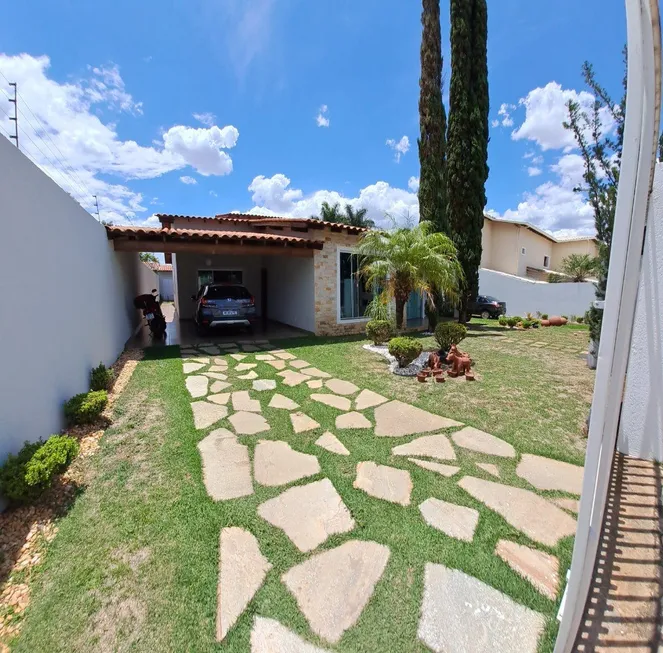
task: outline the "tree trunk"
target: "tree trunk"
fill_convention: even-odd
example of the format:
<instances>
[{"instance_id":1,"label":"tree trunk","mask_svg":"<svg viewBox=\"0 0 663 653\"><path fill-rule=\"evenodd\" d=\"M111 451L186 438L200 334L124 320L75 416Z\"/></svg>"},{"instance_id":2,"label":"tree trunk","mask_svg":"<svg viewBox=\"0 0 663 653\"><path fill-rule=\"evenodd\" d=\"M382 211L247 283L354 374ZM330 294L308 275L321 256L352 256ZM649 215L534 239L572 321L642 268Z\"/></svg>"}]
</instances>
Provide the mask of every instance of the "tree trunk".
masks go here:
<instances>
[{"instance_id":1,"label":"tree trunk","mask_svg":"<svg viewBox=\"0 0 663 653\"><path fill-rule=\"evenodd\" d=\"M395 296L396 312L396 323L397 331L401 332L403 328L404 315L404 311L407 300L399 296Z\"/></svg>"}]
</instances>

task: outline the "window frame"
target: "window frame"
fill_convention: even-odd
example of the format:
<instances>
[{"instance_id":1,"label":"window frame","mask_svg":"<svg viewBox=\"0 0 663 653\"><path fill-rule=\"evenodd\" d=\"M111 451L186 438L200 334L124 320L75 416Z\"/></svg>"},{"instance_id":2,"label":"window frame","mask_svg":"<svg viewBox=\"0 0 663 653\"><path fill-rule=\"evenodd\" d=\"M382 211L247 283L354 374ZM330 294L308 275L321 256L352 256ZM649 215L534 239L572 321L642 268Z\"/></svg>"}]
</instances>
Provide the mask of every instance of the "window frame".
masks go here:
<instances>
[{"instance_id":1,"label":"window frame","mask_svg":"<svg viewBox=\"0 0 663 653\"><path fill-rule=\"evenodd\" d=\"M356 249L349 247L342 247L337 247L336 260L336 296L337 318L337 324L353 324L367 322L371 319L367 316L356 318L341 318L341 282L340 275L341 263L340 261L342 253L356 254Z\"/></svg>"},{"instance_id":2,"label":"window frame","mask_svg":"<svg viewBox=\"0 0 663 653\"><path fill-rule=\"evenodd\" d=\"M543 267L545 268L549 268L550 266L550 257L546 255L544 255Z\"/></svg>"}]
</instances>

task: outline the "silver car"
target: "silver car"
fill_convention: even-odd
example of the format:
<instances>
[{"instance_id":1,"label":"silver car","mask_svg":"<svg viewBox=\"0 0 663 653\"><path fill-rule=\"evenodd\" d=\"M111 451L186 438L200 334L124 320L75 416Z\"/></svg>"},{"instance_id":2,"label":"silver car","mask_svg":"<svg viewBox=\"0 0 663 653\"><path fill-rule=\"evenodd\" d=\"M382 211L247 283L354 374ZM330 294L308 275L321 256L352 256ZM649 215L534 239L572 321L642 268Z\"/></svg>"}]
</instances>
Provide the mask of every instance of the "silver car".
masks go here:
<instances>
[{"instance_id":1,"label":"silver car","mask_svg":"<svg viewBox=\"0 0 663 653\"><path fill-rule=\"evenodd\" d=\"M243 285L233 284L209 284L201 287L197 295L191 296L196 303L194 320L199 330L205 330L214 327L226 325L238 325L250 328L256 319L256 312L255 299Z\"/></svg>"}]
</instances>

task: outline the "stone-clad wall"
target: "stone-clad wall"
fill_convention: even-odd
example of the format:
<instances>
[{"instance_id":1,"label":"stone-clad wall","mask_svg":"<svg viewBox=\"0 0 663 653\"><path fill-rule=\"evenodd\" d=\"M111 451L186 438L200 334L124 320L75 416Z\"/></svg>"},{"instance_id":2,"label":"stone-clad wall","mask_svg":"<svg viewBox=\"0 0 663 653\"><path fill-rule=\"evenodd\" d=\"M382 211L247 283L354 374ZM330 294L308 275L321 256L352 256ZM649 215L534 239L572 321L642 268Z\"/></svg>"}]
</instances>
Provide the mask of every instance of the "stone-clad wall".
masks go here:
<instances>
[{"instance_id":1,"label":"stone-clad wall","mask_svg":"<svg viewBox=\"0 0 663 653\"><path fill-rule=\"evenodd\" d=\"M337 310L338 274L337 264L338 256L337 251L339 246L352 248L356 246L359 236L342 233L334 233L325 231L324 236L325 244L323 250L316 250L314 256L315 304L315 331L317 335L344 335L364 332L365 322L337 323Z\"/></svg>"}]
</instances>

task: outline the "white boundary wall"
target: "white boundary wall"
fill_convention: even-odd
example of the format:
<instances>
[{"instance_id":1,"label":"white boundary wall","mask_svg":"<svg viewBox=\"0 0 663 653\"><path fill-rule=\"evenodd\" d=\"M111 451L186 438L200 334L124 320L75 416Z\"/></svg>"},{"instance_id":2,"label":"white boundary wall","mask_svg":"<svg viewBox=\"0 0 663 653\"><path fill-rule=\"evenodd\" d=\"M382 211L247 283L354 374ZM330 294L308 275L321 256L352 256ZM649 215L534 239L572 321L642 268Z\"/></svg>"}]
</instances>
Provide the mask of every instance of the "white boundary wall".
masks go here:
<instances>
[{"instance_id":1,"label":"white boundary wall","mask_svg":"<svg viewBox=\"0 0 663 653\"><path fill-rule=\"evenodd\" d=\"M619 429L618 451L633 457L663 461L663 235L663 164L658 163L656 169L648 222L633 330L625 391Z\"/></svg>"},{"instance_id":2,"label":"white boundary wall","mask_svg":"<svg viewBox=\"0 0 663 653\"><path fill-rule=\"evenodd\" d=\"M133 296L159 286L156 274L140 262L137 253L115 253L103 227L5 138L0 136L0 322L2 353L0 360L0 465L8 453L16 452L26 440L33 441L57 432L62 428L62 403L75 394L88 390L90 369L100 362L109 365L115 361L140 319L132 304Z\"/></svg>"},{"instance_id":3,"label":"white boundary wall","mask_svg":"<svg viewBox=\"0 0 663 653\"><path fill-rule=\"evenodd\" d=\"M573 283L550 283L528 279L484 268L481 268L479 274L479 291L481 295L489 295L507 303L507 314L522 316L528 312L535 314L537 311L550 315L583 316L595 298L595 289L594 284L589 282Z\"/></svg>"}]
</instances>

